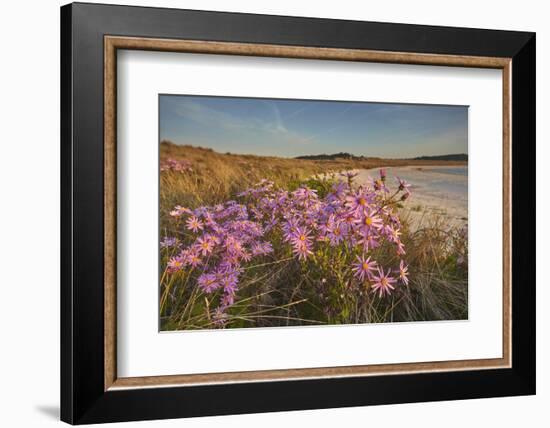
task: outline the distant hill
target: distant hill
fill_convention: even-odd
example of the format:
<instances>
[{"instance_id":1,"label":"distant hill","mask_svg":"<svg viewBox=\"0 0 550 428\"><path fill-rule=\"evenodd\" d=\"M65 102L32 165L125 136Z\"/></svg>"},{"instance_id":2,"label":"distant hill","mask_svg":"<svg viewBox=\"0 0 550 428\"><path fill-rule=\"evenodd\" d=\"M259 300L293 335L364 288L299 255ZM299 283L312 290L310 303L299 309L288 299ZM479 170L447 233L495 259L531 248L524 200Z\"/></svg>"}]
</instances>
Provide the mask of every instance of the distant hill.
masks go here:
<instances>
[{"instance_id":1,"label":"distant hill","mask_svg":"<svg viewBox=\"0 0 550 428\"><path fill-rule=\"evenodd\" d=\"M352 154L345 152L339 152L341 153L329 154L309 155L299 156L294 159L313 160L335 160L339 159L356 160L364 160L368 158L364 156L356 156Z\"/></svg>"},{"instance_id":2,"label":"distant hill","mask_svg":"<svg viewBox=\"0 0 550 428\"><path fill-rule=\"evenodd\" d=\"M466 154L449 154L447 155L426 156L422 156L413 158L415 160L425 160L446 161L467 161L468 159L468 155Z\"/></svg>"},{"instance_id":3,"label":"distant hill","mask_svg":"<svg viewBox=\"0 0 550 428\"><path fill-rule=\"evenodd\" d=\"M370 157L362 156L358 156L345 152L339 152L341 153L329 154L309 155L299 156L294 159L311 160L336 160L340 159L347 160L366 160L381 159L379 158ZM428 161L468 161L468 154L449 154L447 155L423 156L412 158L413 160Z\"/></svg>"}]
</instances>

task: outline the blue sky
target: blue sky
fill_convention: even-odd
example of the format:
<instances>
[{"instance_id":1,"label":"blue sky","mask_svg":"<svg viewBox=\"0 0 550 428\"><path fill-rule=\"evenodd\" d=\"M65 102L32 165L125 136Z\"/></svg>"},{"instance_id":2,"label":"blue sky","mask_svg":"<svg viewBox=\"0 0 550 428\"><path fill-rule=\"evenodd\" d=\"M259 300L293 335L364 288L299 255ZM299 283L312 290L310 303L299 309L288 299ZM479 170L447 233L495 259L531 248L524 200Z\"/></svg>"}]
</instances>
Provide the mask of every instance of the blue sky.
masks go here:
<instances>
[{"instance_id":1,"label":"blue sky","mask_svg":"<svg viewBox=\"0 0 550 428\"><path fill-rule=\"evenodd\" d=\"M179 144L188 144L211 148L219 152L293 157L303 155L326 154L345 152L360 155L393 158L404 158L417 156L462 153L468 153L468 107L333 101L288 100L273 99L160 95L160 138Z\"/></svg>"}]
</instances>

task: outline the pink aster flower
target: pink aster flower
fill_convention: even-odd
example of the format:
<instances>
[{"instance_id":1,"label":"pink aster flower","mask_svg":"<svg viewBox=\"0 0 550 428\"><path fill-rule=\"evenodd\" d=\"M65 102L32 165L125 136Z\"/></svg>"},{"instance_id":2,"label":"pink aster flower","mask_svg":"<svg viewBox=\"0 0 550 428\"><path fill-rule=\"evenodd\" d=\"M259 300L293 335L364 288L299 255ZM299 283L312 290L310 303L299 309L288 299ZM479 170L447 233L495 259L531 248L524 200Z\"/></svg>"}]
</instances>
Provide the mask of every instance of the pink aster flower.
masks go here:
<instances>
[{"instance_id":1,"label":"pink aster flower","mask_svg":"<svg viewBox=\"0 0 550 428\"><path fill-rule=\"evenodd\" d=\"M182 253L183 259L185 264L190 265L194 268L202 263L200 256L197 251L193 250L184 250Z\"/></svg>"},{"instance_id":2,"label":"pink aster flower","mask_svg":"<svg viewBox=\"0 0 550 428\"><path fill-rule=\"evenodd\" d=\"M397 249L396 251L397 255L401 256L406 254L404 244L400 241L399 241L395 244L397 245Z\"/></svg>"},{"instance_id":3,"label":"pink aster flower","mask_svg":"<svg viewBox=\"0 0 550 428\"><path fill-rule=\"evenodd\" d=\"M205 236L198 238L196 242L197 247L204 257L212 253L214 247L214 243L212 239L208 236Z\"/></svg>"},{"instance_id":4,"label":"pink aster flower","mask_svg":"<svg viewBox=\"0 0 550 428\"><path fill-rule=\"evenodd\" d=\"M327 195L326 199L326 203L330 205L338 206L342 200L346 197L347 193L348 185L345 183L340 181L332 185L331 192Z\"/></svg>"},{"instance_id":5,"label":"pink aster flower","mask_svg":"<svg viewBox=\"0 0 550 428\"><path fill-rule=\"evenodd\" d=\"M404 284L407 285L408 285L409 281L408 276L409 275L408 270L408 266L406 265L405 264L403 260L400 261L399 272L399 277Z\"/></svg>"},{"instance_id":6,"label":"pink aster flower","mask_svg":"<svg viewBox=\"0 0 550 428\"><path fill-rule=\"evenodd\" d=\"M169 261L167 265L167 270L172 273L176 272L182 269L184 265L184 264L180 257L172 257Z\"/></svg>"},{"instance_id":7,"label":"pink aster flower","mask_svg":"<svg viewBox=\"0 0 550 428\"><path fill-rule=\"evenodd\" d=\"M401 233L399 229L399 228L389 225L385 227L386 232L390 241L396 243L400 242L400 237Z\"/></svg>"},{"instance_id":8,"label":"pink aster flower","mask_svg":"<svg viewBox=\"0 0 550 428\"><path fill-rule=\"evenodd\" d=\"M242 254L243 250L242 242L235 236L231 235L226 238L225 243L224 243L227 250L230 254L239 256Z\"/></svg>"},{"instance_id":9,"label":"pink aster flower","mask_svg":"<svg viewBox=\"0 0 550 428\"><path fill-rule=\"evenodd\" d=\"M184 214L190 214L192 213L190 209L178 205L174 207L174 209L168 214L173 217L179 217Z\"/></svg>"},{"instance_id":10,"label":"pink aster flower","mask_svg":"<svg viewBox=\"0 0 550 428\"><path fill-rule=\"evenodd\" d=\"M368 206L372 201L372 196L366 193L362 192L358 192L353 194L346 197L346 205L350 210L352 212L358 213L368 208Z\"/></svg>"},{"instance_id":11,"label":"pink aster flower","mask_svg":"<svg viewBox=\"0 0 550 428\"><path fill-rule=\"evenodd\" d=\"M269 242L260 242L253 244L251 251L253 256L259 256L268 254L273 252L273 248L271 243Z\"/></svg>"},{"instance_id":12,"label":"pink aster flower","mask_svg":"<svg viewBox=\"0 0 550 428\"><path fill-rule=\"evenodd\" d=\"M396 180L397 180L399 186L398 189L399 191L408 190L411 186L409 183L402 179L396 176Z\"/></svg>"},{"instance_id":13,"label":"pink aster flower","mask_svg":"<svg viewBox=\"0 0 550 428\"><path fill-rule=\"evenodd\" d=\"M300 188L293 192L293 194L297 199L301 199L305 200L315 198L317 198L317 191L306 186Z\"/></svg>"},{"instance_id":14,"label":"pink aster flower","mask_svg":"<svg viewBox=\"0 0 550 428\"><path fill-rule=\"evenodd\" d=\"M303 242L296 242L293 246L293 252L297 255L299 260L305 260L310 255L314 253L311 250L311 243L306 241L301 241Z\"/></svg>"},{"instance_id":15,"label":"pink aster flower","mask_svg":"<svg viewBox=\"0 0 550 428\"><path fill-rule=\"evenodd\" d=\"M249 252L248 251L243 249L239 255L242 260L246 262L248 262L252 259L253 255Z\"/></svg>"},{"instance_id":16,"label":"pink aster flower","mask_svg":"<svg viewBox=\"0 0 550 428\"><path fill-rule=\"evenodd\" d=\"M380 230L383 226L383 222L381 218L377 214L375 210L368 211L370 212L365 212L363 216L355 221L360 225L361 230L368 233L372 230Z\"/></svg>"},{"instance_id":17,"label":"pink aster flower","mask_svg":"<svg viewBox=\"0 0 550 428\"><path fill-rule=\"evenodd\" d=\"M220 284L216 275L211 273L206 273L200 275L197 280L198 285L207 293L210 293L220 287Z\"/></svg>"},{"instance_id":18,"label":"pink aster flower","mask_svg":"<svg viewBox=\"0 0 550 428\"><path fill-rule=\"evenodd\" d=\"M323 228L325 233L325 237L329 240L331 246L335 246L344 240L346 233L347 233L348 225L340 220L335 218L335 216L331 214L328 219L327 223Z\"/></svg>"},{"instance_id":19,"label":"pink aster flower","mask_svg":"<svg viewBox=\"0 0 550 428\"><path fill-rule=\"evenodd\" d=\"M311 240L311 236L309 232L306 228L298 228L296 232L291 239L291 243L293 246L293 252L297 255L299 259L305 260L308 255L312 254L311 248L312 248Z\"/></svg>"},{"instance_id":20,"label":"pink aster flower","mask_svg":"<svg viewBox=\"0 0 550 428\"><path fill-rule=\"evenodd\" d=\"M221 279L220 283L224 290L226 296L234 296L237 290L239 272L235 270L229 270L222 275L221 274ZM233 303L232 299L230 304Z\"/></svg>"},{"instance_id":21,"label":"pink aster flower","mask_svg":"<svg viewBox=\"0 0 550 428\"><path fill-rule=\"evenodd\" d=\"M173 237L165 237L161 240L160 244L160 248L168 248L177 246L178 244L177 238Z\"/></svg>"},{"instance_id":22,"label":"pink aster flower","mask_svg":"<svg viewBox=\"0 0 550 428\"><path fill-rule=\"evenodd\" d=\"M360 281L364 281L366 279L371 279L372 275L371 271L377 269L377 262L373 260L369 257L368 258L362 257L357 256L357 262L353 266L352 270L354 274Z\"/></svg>"},{"instance_id":23,"label":"pink aster flower","mask_svg":"<svg viewBox=\"0 0 550 428\"><path fill-rule=\"evenodd\" d=\"M372 234L368 232L366 234L364 230L363 229L363 233L359 233L359 238L357 239L357 243L358 245L362 245L364 253L372 249L376 248L380 246L380 244L376 237Z\"/></svg>"},{"instance_id":24,"label":"pink aster flower","mask_svg":"<svg viewBox=\"0 0 550 428\"><path fill-rule=\"evenodd\" d=\"M203 230L204 227L202 222L195 216L191 216L186 222L187 228L189 230L191 230L196 233L199 229Z\"/></svg>"},{"instance_id":25,"label":"pink aster flower","mask_svg":"<svg viewBox=\"0 0 550 428\"><path fill-rule=\"evenodd\" d=\"M373 275L373 279L374 283L372 287L374 293L378 292L381 298L384 294L389 295L396 288L392 285L395 284L397 280L390 276L391 270L390 268L385 275L383 268L379 267L377 275Z\"/></svg>"}]
</instances>

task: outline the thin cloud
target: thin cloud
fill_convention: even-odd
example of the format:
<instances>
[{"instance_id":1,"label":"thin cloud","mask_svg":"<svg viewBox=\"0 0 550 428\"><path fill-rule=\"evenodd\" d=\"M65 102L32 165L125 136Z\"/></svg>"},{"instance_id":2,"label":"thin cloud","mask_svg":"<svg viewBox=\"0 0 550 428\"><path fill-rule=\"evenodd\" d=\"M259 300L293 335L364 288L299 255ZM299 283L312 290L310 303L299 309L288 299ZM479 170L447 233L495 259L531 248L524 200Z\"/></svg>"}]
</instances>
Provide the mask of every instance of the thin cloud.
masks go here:
<instances>
[{"instance_id":1,"label":"thin cloud","mask_svg":"<svg viewBox=\"0 0 550 428\"><path fill-rule=\"evenodd\" d=\"M242 132L248 132L257 133L259 138L265 133L273 134L287 143L292 144L305 144L311 142L314 136L305 136L300 133L290 130L286 126L283 120L279 109L275 103L266 101L264 102L270 111L272 116L272 120L266 120L258 118L253 118L243 119L232 114L214 109L192 100L184 100L179 103L175 110L176 114L201 125L210 127L217 126L229 131Z\"/></svg>"}]
</instances>

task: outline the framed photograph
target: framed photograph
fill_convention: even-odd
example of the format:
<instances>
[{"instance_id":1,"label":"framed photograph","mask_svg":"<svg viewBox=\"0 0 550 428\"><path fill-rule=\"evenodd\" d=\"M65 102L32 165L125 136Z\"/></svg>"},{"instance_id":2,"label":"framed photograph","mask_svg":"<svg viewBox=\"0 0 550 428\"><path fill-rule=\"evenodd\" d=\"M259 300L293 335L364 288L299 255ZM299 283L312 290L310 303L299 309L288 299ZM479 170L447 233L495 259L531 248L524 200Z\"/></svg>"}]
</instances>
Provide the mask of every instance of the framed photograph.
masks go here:
<instances>
[{"instance_id":1,"label":"framed photograph","mask_svg":"<svg viewBox=\"0 0 550 428\"><path fill-rule=\"evenodd\" d=\"M533 33L75 3L61 7L61 193L62 197L61 368L61 420L77 424L535 394L535 37Z\"/></svg>"}]
</instances>

